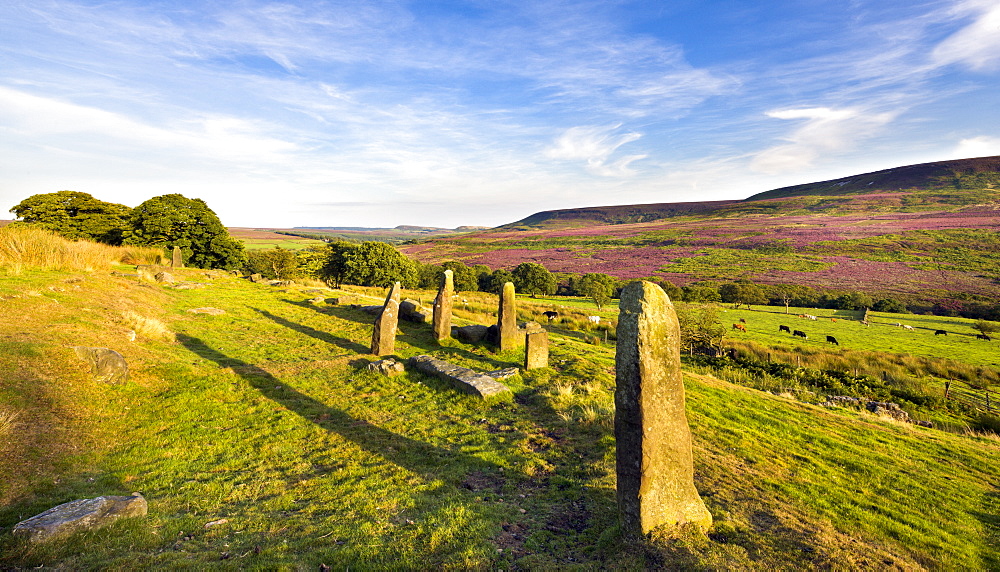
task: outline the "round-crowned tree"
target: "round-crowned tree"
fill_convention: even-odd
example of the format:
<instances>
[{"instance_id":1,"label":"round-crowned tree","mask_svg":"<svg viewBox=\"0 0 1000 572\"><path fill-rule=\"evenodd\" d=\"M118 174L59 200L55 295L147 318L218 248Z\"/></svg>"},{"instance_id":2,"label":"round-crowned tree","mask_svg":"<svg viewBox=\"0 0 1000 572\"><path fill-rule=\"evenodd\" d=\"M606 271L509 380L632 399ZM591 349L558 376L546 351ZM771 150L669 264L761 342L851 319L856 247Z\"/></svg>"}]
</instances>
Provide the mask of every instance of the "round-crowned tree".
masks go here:
<instances>
[{"instance_id":1,"label":"round-crowned tree","mask_svg":"<svg viewBox=\"0 0 1000 572\"><path fill-rule=\"evenodd\" d=\"M100 201L87 193L64 190L59 192L34 195L25 199L10 210L19 220L14 224L25 223L47 229L67 238L75 240L81 239L116 245L122 244L123 234L128 227L131 209L124 205Z\"/></svg>"},{"instance_id":2,"label":"round-crowned tree","mask_svg":"<svg viewBox=\"0 0 1000 572\"><path fill-rule=\"evenodd\" d=\"M367 286L377 286L382 287L390 285L395 281L400 281L404 287L413 287L418 283L419 277L416 264L392 246L383 242L367 241L343 251L343 272L342 281L346 283Z\"/></svg>"},{"instance_id":3,"label":"round-crowned tree","mask_svg":"<svg viewBox=\"0 0 1000 572\"><path fill-rule=\"evenodd\" d=\"M526 262L520 264L513 269L514 285L519 293L534 295L540 294L549 295L556 293L557 283L555 277L542 264Z\"/></svg>"},{"instance_id":4,"label":"round-crowned tree","mask_svg":"<svg viewBox=\"0 0 1000 572\"><path fill-rule=\"evenodd\" d=\"M185 264L201 268L220 268L230 270L238 269L246 262L246 256L242 243L232 238L215 213L200 199L189 199L179 194L169 194L151 198L134 208L130 220L130 228L126 230L123 243L128 245L157 246L168 249L178 246L182 250Z\"/></svg>"}]
</instances>

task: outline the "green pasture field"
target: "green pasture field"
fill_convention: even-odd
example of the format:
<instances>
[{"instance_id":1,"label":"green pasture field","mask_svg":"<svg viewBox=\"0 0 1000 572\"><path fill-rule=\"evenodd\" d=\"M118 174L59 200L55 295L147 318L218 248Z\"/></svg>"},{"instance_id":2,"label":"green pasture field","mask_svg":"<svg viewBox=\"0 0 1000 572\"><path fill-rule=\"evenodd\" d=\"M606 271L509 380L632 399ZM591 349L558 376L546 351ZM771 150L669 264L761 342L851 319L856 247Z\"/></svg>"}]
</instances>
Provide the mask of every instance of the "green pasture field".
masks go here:
<instances>
[{"instance_id":1,"label":"green pasture field","mask_svg":"<svg viewBox=\"0 0 1000 572\"><path fill-rule=\"evenodd\" d=\"M755 306L750 310L723 307L722 319L728 329L741 318L746 320L746 333L730 329L729 339L748 339L771 345L778 344L795 348L824 348L828 350L842 350L853 349L949 359L977 366L1000 367L1000 337L994 336L992 342L974 338L978 331L972 328L975 320L957 317L869 312L869 327L860 323L861 312L823 309L789 308L789 314L785 314L785 307ZM805 340L779 331L779 325L787 325L790 329L804 331L809 337ZM826 341L826 335L834 336L839 343L839 348ZM817 316L817 321L797 317L801 314ZM895 326L896 323L912 326L913 331ZM937 330L947 331L948 335L934 335Z\"/></svg>"},{"instance_id":2,"label":"green pasture field","mask_svg":"<svg viewBox=\"0 0 1000 572\"><path fill-rule=\"evenodd\" d=\"M290 237L287 239L251 239L245 238L239 239L244 245L247 250L259 250L279 248L290 250L299 250L307 248L311 246L321 246L325 244L323 241L296 237Z\"/></svg>"},{"instance_id":3,"label":"green pasture field","mask_svg":"<svg viewBox=\"0 0 1000 572\"><path fill-rule=\"evenodd\" d=\"M709 375L685 374L688 414L694 438L695 482L716 522L707 535L663 531L634 542L621 538L616 516L613 421L614 349L552 330L550 366L507 379L513 398L483 402L414 371L387 378L365 371L373 317L355 308L307 302L344 293L300 286L277 288L195 269L177 269L178 278L206 285L183 291L104 271L72 274L28 271L0 277L0 419L14 419L0 443L0 568L291 570L320 568L417 570L608 569L1000 569L1000 505L995 466L1000 440L990 435L959 435L890 421L857 411L823 408L720 381ZM46 545L29 546L9 534L14 523L68 500L141 491L149 502L149 515ZM486 346L433 341L429 324L400 323L395 358L428 354L481 371L520 364L524 350L495 354ZM130 363L131 381L117 386L95 383L69 346L106 346L121 352ZM786 320L769 312L728 310L724 317L746 316L752 335L764 336L765 320ZM141 329L135 342L128 341L127 311L166 327ZM378 300L384 291L351 288L353 292ZM216 316L188 311L202 306L225 310ZM478 293L476 303L488 308L497 298ZM429 300L433 292L406 292L404 296Z\"/></svg>"}]
</instances>

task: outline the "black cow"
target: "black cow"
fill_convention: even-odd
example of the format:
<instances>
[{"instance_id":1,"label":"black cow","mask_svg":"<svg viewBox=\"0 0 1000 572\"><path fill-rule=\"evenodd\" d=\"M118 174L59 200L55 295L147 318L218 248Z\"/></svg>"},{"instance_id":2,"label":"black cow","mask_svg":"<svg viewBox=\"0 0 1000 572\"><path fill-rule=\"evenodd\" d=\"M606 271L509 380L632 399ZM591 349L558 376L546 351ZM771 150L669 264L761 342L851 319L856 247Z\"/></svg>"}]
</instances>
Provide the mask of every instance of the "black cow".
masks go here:
<instances>
[{"instance_id":1,"label":"black cow","mask_svg":"<svg viewBox=\"0 0 1000 572\"><path fill-rule=\"evenodd\" d=\"M807 339L807 336L805 332L798 330L794 330L793 332L793 336L797 336L802 338Z\"/></svg>"},{"instance_id":2,"label":"black cow","mask_svg":"<svg viewBox=\"0 0 1000 572\"><path fill-rule=\"evenodd\" d=\"M791 331L789 327L785 325L779 325L779 332L786 332L791 333Z\"/></svg>"},{"instance_id":3,"label":"black cow","mask_svg":"<svg viewBox=\"0 0 1000 572\"><path fill-rule=\"evenodd\" d=\"M936 330L934 334L935 335L947 335L947 332L944 330Z\"/></svg>"},{"instance_id":4,"label":"black cow","mask_svg":"<svg viewBox=\"0 0 1000 572\"><path fill-rule=\"evenodd\" d=\"M832 343L839 346L839 344L835 337L828 335L826 337L826 341L830 343Z\"/></svg>"},{"instance_id":5,"label":"black cow","mask_svg":"<svg viewBox=\"0 0 1000 572\"><path fill-rule=\"evenodd\" d=\"M978 339L982 339L987 341L991 341L991 337L984 333L981 333L976 335L977 340Z\"/></svg>"},{"instance_id":6,"label":"black cow","mask_svg":"<svg viewBox=\"0 0 1000 572\"><path fill-rule=\"evenodd\" d=\"M558 313L554 311L546 311L542 314L548 319L546 320L551 321L557 317L558 317Z\"/></svg>"},{"instance_id":7,"label":"black cow","mask_svg":"<svg viewBox=\"0 0 1000 572\"><path fill-rule=\"evenodd\" d=\"M739 318L739 322L745 324L747 323L745 319L743 318Z\"/></svg>"}]
</instances>

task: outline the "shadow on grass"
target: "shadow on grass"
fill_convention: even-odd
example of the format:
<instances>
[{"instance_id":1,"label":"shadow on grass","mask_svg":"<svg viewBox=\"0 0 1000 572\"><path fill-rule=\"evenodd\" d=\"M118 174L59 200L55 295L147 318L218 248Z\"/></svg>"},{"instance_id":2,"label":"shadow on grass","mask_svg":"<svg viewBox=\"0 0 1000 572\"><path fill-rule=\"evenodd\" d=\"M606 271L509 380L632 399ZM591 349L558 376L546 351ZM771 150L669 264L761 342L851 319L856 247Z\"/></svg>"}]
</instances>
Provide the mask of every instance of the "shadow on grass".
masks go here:
<instances>
[{"instance_id":1,"label":"shadow on grass","mask_svg":"<svg viewBox=\"0 0 1000 572\"><path fill-rule=\"evenodd\" d=\"M470 471L495 472L499 466L471 455L431 445L402 436L374 425L365 420L355 418L345 412L322 403L289 387L264 369L236 358L232 358L209 346L200 339L179 333L176 338L184 347L203 358L213 361L222 367L232 368L234 372L258 390L261 394L320 427L336 433L367 451L401 467L420 474L437 471L444 465L459 463Z\"/></svg>"},{"instance_id":2,"label":"shadow on grass","mask_svg":"<svg viewBox=\"0 0 1000 572\"><path fill-rule=\"evenodd\" d=\"M368 353L370 348L349 340L294 322L273 314L267 311L253 308L252 309L263 316L281 325L298 332L339 347L346 350L363 354Z\"/></svg>"}]
</instances>

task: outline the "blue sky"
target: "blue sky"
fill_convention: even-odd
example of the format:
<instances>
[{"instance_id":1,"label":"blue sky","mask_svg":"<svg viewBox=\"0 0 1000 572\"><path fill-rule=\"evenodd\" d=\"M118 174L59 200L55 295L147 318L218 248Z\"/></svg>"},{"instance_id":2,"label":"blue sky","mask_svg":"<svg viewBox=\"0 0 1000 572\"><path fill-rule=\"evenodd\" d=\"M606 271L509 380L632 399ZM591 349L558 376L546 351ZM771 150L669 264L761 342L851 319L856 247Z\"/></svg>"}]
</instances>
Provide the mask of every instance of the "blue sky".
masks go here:
<instances>
[{"instance_id":1,"label":"blue sky","mask_svg":"<svg viewBox=\"0 0 1000 572\"><path fill-rule=\"evenodd\" d=\"M0 4L0 206L5 211L31 194L69 190L88 192L100 199L134 206L153 196L176 192L206 200L228 226L499 226L541 210L599 205L737 199L769 189L920 162L1000 154L1000 1L828 1L614 2L376 1L298 2L6 0Z\"/></svg>"}]
</instances>

